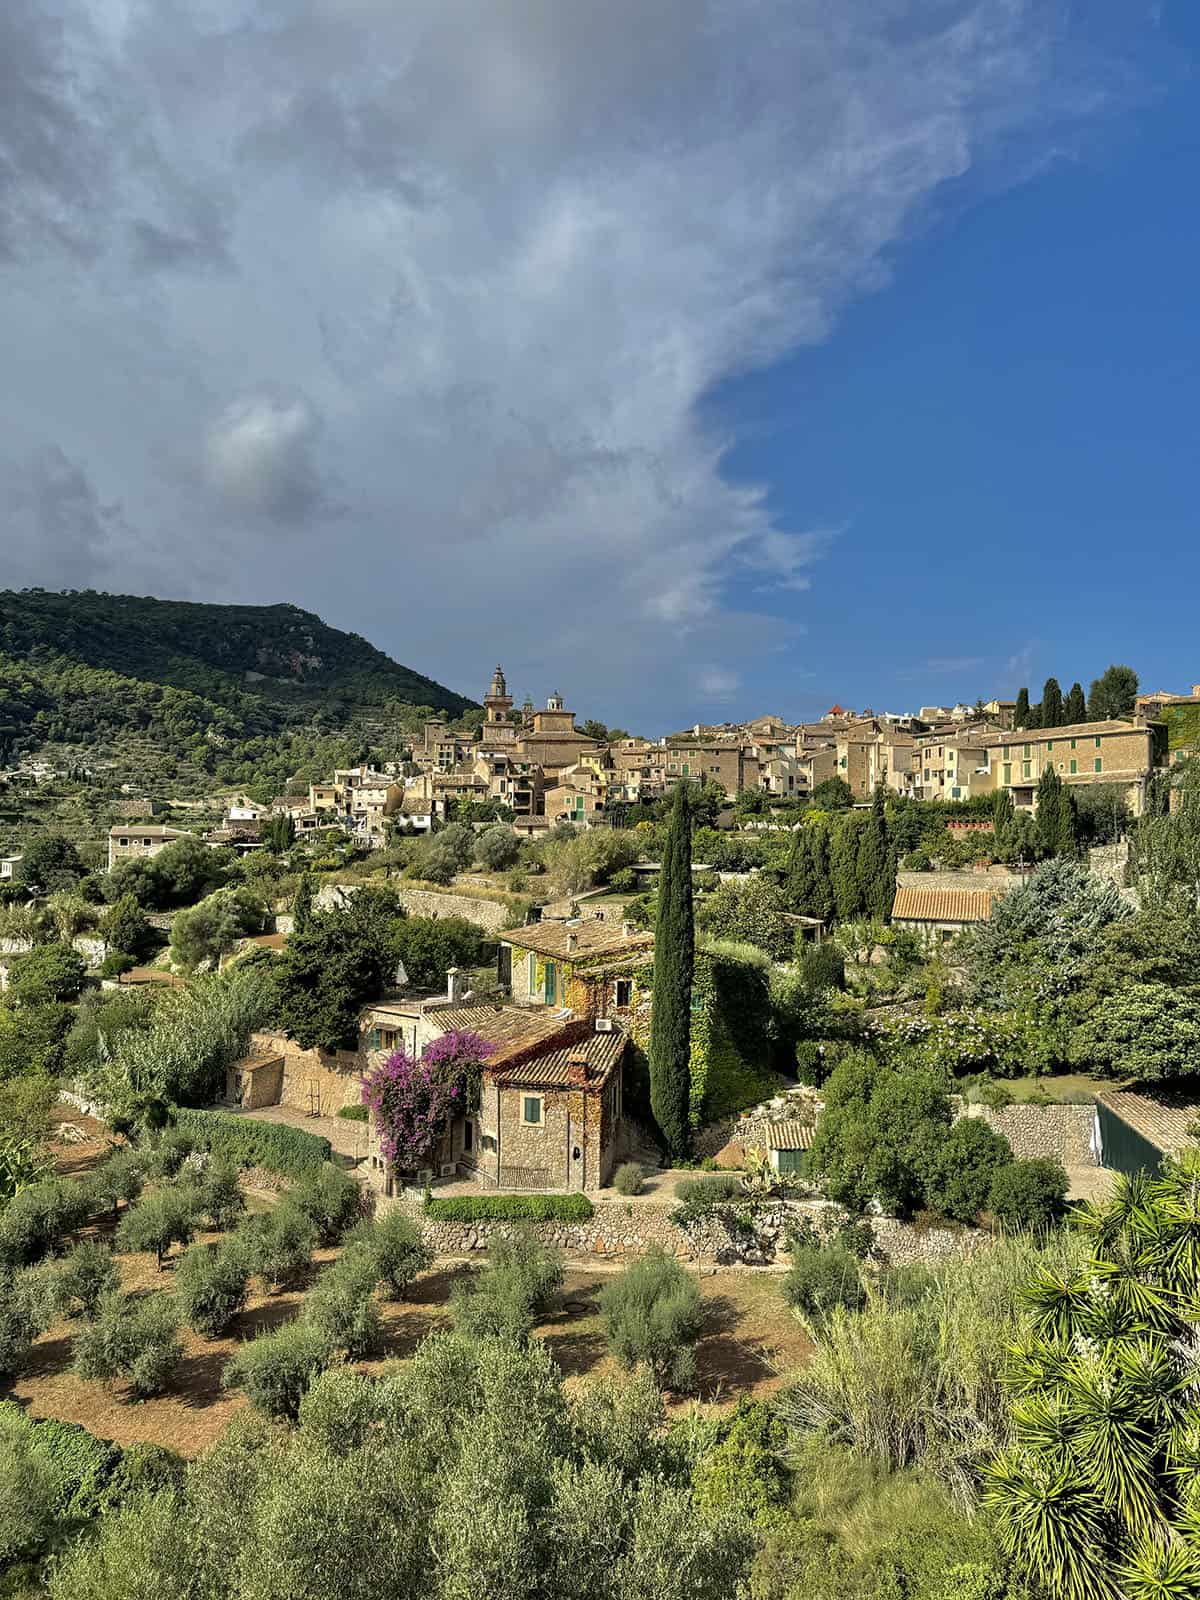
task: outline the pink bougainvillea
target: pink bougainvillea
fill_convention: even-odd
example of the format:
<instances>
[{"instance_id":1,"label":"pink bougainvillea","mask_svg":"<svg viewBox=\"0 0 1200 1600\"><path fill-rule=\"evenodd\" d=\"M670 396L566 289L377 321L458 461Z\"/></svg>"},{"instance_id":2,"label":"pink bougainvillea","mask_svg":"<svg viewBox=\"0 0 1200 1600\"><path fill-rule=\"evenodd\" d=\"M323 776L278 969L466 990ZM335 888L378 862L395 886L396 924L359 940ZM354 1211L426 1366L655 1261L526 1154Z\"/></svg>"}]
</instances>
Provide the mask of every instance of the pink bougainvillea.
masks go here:
<instances>
[{"instance_id":1,"label":"pink bougainvillea","mask_svg":"<svg viewBox=\"0 0 1200 1600\"><path fill-rule=\"evenodd\" d=\"M451 1118L477 1108L483 1064L494 1048L478 1035L467 1031L452 1031L429 1043L419 1059L409 1056L403 1046L363 1077L362 1100L372 1113L384 1158L400 1168L418 1167Z\"/></svg>"}]
</instances>

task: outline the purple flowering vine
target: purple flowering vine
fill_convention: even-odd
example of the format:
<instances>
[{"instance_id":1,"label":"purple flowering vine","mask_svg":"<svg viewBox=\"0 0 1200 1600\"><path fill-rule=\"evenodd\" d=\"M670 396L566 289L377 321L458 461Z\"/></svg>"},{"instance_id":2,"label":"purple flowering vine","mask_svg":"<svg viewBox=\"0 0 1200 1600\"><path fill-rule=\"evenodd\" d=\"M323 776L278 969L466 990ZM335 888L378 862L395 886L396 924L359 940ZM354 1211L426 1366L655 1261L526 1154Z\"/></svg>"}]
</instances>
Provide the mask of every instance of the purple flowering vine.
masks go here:
<instances>
[{"instance_id":1,"label":"purple flowering vine","mask_svg":"<svg viewBox=\"0 0 1200 1600\"><path fill-rule=\"evenodd\" d=\"M372 1113L383 1155L393 1166L418 1167L451 1118L475 1110L478 1105L483 1065L494 1048L480 1036L470 1031L450 1031L431 1042L417 1059L409 1055L403 1045L378 1066L363 1075L362 1100Z\"/></svg>"}]
</instances>

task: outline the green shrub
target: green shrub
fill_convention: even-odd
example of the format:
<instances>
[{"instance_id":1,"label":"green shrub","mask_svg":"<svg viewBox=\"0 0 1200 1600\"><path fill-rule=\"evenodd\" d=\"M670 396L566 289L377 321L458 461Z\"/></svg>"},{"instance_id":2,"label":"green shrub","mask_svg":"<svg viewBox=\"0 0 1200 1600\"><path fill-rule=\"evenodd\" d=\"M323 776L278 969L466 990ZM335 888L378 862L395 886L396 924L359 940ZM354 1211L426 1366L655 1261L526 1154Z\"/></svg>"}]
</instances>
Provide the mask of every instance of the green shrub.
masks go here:
<instances>
[{"instance_id":1,"label":"green shrub","mask_svg":"<svg viewBox=\"0 0 1200 1600\"><path fill-rule=\"evenodd\" d=\"M15 1266L30 1264L53 1252L64 1238L89 1221L93 1202L90 1194L81 1182L51 1178L26 1186L11 1199L0 1216L0 1263Z\"/></svg>"},{"instance_id":2,"label":"green shrub","mask_svg":"<svg viewBox=\"0 0 1200 1600\"><path fill-rule=\"evenodd\" d=\"M179 1313L175 1300L167 1295L131 1296L112 1292L100 1302L95 1320L85 1325L76 1338L74 1349L74 1370L82 1378L105 1380L124 1378L133 1396L141 1398L164 1392L183 1354L178 1337Z\"/></svg>"},{"instance_id":3,"label":"green shrub","mask_svg":"<svg viewBox=\"0 0 1200 1600\"><path fill-rule=\"evenodd\" d=\"M660 1382L680 1391L690 1389L695 1383L696 1365L693 1347L699 1335L702 1313L700 1295L696 1281L676 1259L655 1246L609 1283L601 1294L600 1307L610 1348L617 1361L628 1370L644 1362Z\"/></svg>"},{"instance_id":4,"label":"green shrub","mask_svg":"<svg viewBox=\"0 0 1200 1600\"><path fill-rule=\"evenodd\" d=\"M269 1212L255 1216L240 1228L236 1237L244 1242L251 1270L262 1277L267 1286L276 1291L294 1279L310 1265L317 1236L314 1224L286 1197Z\"/></svg>"},{"instance_id":5,"label":"green shrub","mask_svg":"<svg viewBox=\"0 0 1200 1600\"><path fill-rule=\"evenodd\" d=\"M433 1264L434 1254L423 1241L420 1229L416 1222L396 1208L371 1221L364 1221L352 1229L346 1240L348 1248L366 1250L372 1253L379 1279L392 1299L402 1298L410 1284Z\"/></svg>"},{"instance_id":6,"label":"green shrub","mask_svg":"<svg viewBox=\"0 0 1200 1600\"><path fill-rule=\"evenodd\" d=\"M116 978L136 967L137 961L135 957L126 953L114 951L108 954L103 960L97 970L99 978Z\"/></svg>"},{"instance_id":7,"label":"green shrub","mask_svg":"<svg viewBox=\"0 0 1200 1600\"><path fill-rule=\"evenodd\" d=\"M1061 1162L1052 1158L1032 1158L1012 1162L999 1168L992 1179L987 1205L997 1222L1009 1229L1046 1229L1060 1221L1065 1212L1068 1180Z\"/></svg>"},{"instance_id":8,"label":"green shrub","mask_svg":"<svg viewBox=\"0 0 1200 1600\"><path fill-rule=\"evenodd\" d=\"M470 1286L458 1286L452 1300L456 1329L474 1338L497 1338L520 1344L526 1342L538 1315L551 1308L562 1286L564 1275L562 1251L522 1233L513 1238L494 1236L489 1242L487 1264Z\"/></svg>"},{"instance_id":9,"label":"green shrub","mask_svg":"<svg viewBox=\"0 0 1200 1600\"><path fill-rule=\"evenodd\" d=\"M48 1327L52 1317L52 1307L36 1268L17 1271L0 1266L0 1377L17 1372L37 1337Z\"/></svg>"},{"instance_id":10,"label":"green shrub","mask_svg":"<svg viewBox=\"0 0 1200 1600\"><path fill-rule=\"evenodd\" d=\"M197 1210L208 1222L212 1230L227 1231L233 1228L246 1209L245 1196L240 1186L238 1166L227 1158L213 1156L200 1174L194 1190Z\"/></svg>"},{"instance_id":11,"label":"green shrub","mask_svg":"<svg viewBox=\"0 0 1200 1600\"><path fill-rule=\"evenodd\" d=\"M84 1181L95 1213L110 1209L115 1220L118 1215L121 1202L131 1203L139 1197L144 1187L147 1158L141 1151L126 1147L116 1149L91 1172Z\"/></svg>"},{"instance_id":12,"label":"green shrub","mask_svg":"<svg viewBox=\"0 0 1200 1600\"><path fill-rule=\"evenodd\" d=\"M381 1314L373 1296L379 1277L374 1253L360 1249L348 1251L327 1267L304 1301L303 1317L324 1335L331 1349L342 1352L350 1359L360 1359L377 1351L382 1341L383 1331Z\"/></svg>"},{"instance_id":13,"label":"green shrub","mask_svg":"<svg viewBox=\"0 0 1200 1600\"><path fill-rule=\"evenodd\" d=\"M641 1193L644 1186L645 1173L639 1162L632 1161L621 1164L616 1170L613 1182L616 1189L622 1196L635 1196Z\"/></svg>"},{"instance_id":14,"label":"green shrub","mask_svg":"<svg viewBox=\"0 0 1200 1600\"><path fill-rule=\"evenodd\" d=\"M320 1245L327 1246L337 1243L345 1232L362 1216L362 1191L354 1179L341 1169L327 1162L289 1191L289 1200L315 1225Z\"/></svg>"},{"instance_id":15,"label":"green shrub","mask_svg":"<svg viewBox=\"0 0 1200 1600\"><path fill-rule=\"evenodd\" d=\"M801 972L806 985L811 991L820 992L829 989L845 989L845 960L842 951L833 940L825 940L818 944L803 942L799 957Z\"/></svg>"},{"instance_id":16,"label":"green shrub","mask_svg":"<svg viewBox=\"0 0 1200 1600\"><path fill-rule=\"evenodd\" d=\"M380 1414L377 1387L374 1381L350 1367L345 1365L332 1367L317 1374L302 1397L298 1412L300 1428L327 1452L342 1457L361 1446Z\"/></svg>"},{"instance_id":17,"label":"green shrub","mask_svg":"<svg viewBox=\"0 0 1200 1600\"><path fill-rule=\"evenodd\" d=\"M57 1516L73 1520L90 1518L99 1511L107 1485L120 1457L120 1450L107 1441L97 1438L80 1425L48 1418L28 1422L29 1434L35 1452L50 1464L55 1480L54 1510Z\"/></svg>"},{"instance_id":18,"label":"green shrub","mask_svg":"<svg viewBox=\"0 0 1200 1600\"><path fill-rule=\"evenodd\" d=\"M178 1174L187 1158L197 1147L197 1141L194 1134L186 1128L176 1126L165 1129L154 1149L154 1166L160 1176L171 1178Z\"/></svg>"},{"instance_id":19,"label":"green shrub","mask_svg":"<svg viewBox=\"0 0 1200 1600\"><path fill-rule=\"evenodd\" d=\"M218 1246L195 1245L181 1256L175 1271L175 1290L184 1320L194 1331L208 1338L220 1338L244 1308L251 1271L247 1248L243 1240L235 1236Z\"/></svg>"},{"instance_id":20,"label":"green shrub","mask_svg":"<svg viewBox=\"0 0 1200 1600\"><path fill-rule=\"evenodd\" d=\"M332 1146L324 1137L281 1123L254 1120L226 1112L179 1107L173 1112L177 1127L193 1136L197 1146L244 1166L260 1166L288 1177L301 1178L332 1159Z\"/></svg>"},{"instance_id":21,"label":"green shrub","mask_svg":"<svg viewBox=\"0 0 1200 1600\"><path fill-rule=\"evenodd\" d=\"M350 1120L365 1122L369 1120L369 1111L365 1105L354 1104L341 1107L336 1114L339 1118Z\"/></svg>"},{"instance_id":22,"label":"green shrub","mask_svg":"<svg viewBox=\"0 0 1200 1600\"><path fill-rule=\"evenodd\" d=\"M191 1241L197 1226L197 1197L192 1186L164 1187L153 1191L126 1212L116 1230L115 1239L116 1249L123 1251L154 1251L160 1271L166 1255L174 1244L186 1245Z\"/></svg>"},{"instance_id":23,"label":"green shrub","mask_svg":"<svg viewBox=\"0 0 1200 1600\"><path fill-rule=\"evenodd\" d=\"M733 1505L756 1522L766 1522L788 1498L789 1476L781 1461L789 1445L787 1430L762 1401L742 1401L727 1424L722 1423L722 1439L703 1453L693 1468L692 1483L698 1506L712 1515L719 1515Z\"/></svg>"},{"instance_id":24,"label":"green shrub","mask_svg":"<svg viewBox=\"0 0 1200 1600\"><path fill-rule=\"evenodd\" d=\"M326 1334L311 1321L300 1319L283 1325L242 1345L224 1368L222 1382L226 1388L242 1388L254 1406L269 1416L293 1421L297 1418L304 1395L314 1377L330 1364L331 1350Z\"/></svg>"},{"instance_id":25,"label":"green shrub","mask_svg":"<svg viewBox=\"0 0 1200 1600\"><path fill-rule=\"evenodd\" d=\"M594 1214L594 1207L586 1195L576 1193L561 1195L485 1195L444 1198L426 1198L423 1211L431 1220L472 1222L477 1221L540 1221L544 1220L578 1222L589 1220Z\"/></svg>"},{"instance_id":26,"label":"green shrub","mask_svg":"<svg viewBox=\"0 0 1200 1600\"><path fill-rule=\"evenodd\" d=\"M0 1571L8 1575L10 1582L17 1578L16 1565L40 1557L51 1541L56 1525L55 1503L57 1487L51 1464L35 1449L30 1431L11 1429L6 1422L0 1430ZM10 1591L15 1594L36 1592L36 1573L29 1571L27 1584Z\"/></svg>"},{"instance_id":27,"label":"green shrub","mask_svg":"<svg viewBox=\"0 0 1200 1600\"><path fill-rule=\"evenodd\" d=\"M861 1309L866 1297L857 1260L849 1251L838 1245L817 1246L801 1245L792 1249L790 1265L782 1284L784 1298L791 1307L813 1322L820 1322L838 1305L852 1312Z\"/></svg>"},{"instance_id":28,"label":"green shrub","mask_svg":"<svg viewBox=\"0 0 1200 1600\"><path fill-rule=\"evenodd\" d=\"M739 1175L734 1174L713 1174L715 1175L679 1180L675 1187L675 1195L680 1204L671 1215L672 1224L684 1228L720 1212L732 1224L737 1225L737 1218L732 1212L733 1203L745 1198Z\"/></svg>"},{"instance_id":29,"label":"green shrub","mask_svg":"<svg viewBox=\"0 0 1200 1600\"><path fill-rule=\"evenodd\" d=\"M110 1248L93 1241L81 1241L70 1251L58 1269L55 1288L59 1307L69 1316L94 1316L101 1298L107 1293L119 1287L120 1276Z\"/></svg>"},{"instance_id":30,"label":"green shrub","mask_svg":"<svg viewBox=\"0 0 1200 1600\"><path fill-rule=\"evenodd\" d=\"M112 1510L136 1496L176 1491L183 1486L187 1465L185 1458L170 1448L149 1442L139 1442L124 1448L103 1492L101 1510Z\"/></svg>"},{"instance_id":31,"label":"green shrub","mask_svg":"<svg viewBox=\"0 0 1200 1600\"><path fill-rule=\"evenodd\" d=\"M964 1117L955 1122L943 1139L935 1144L925 1172L925 1201L929 1208L957 1221L974 1225L980 1212L987 1206L993 1177L1000 1167L1012 1161L1010 1142L980 1118Z\"/></svg>"}]
</instances>

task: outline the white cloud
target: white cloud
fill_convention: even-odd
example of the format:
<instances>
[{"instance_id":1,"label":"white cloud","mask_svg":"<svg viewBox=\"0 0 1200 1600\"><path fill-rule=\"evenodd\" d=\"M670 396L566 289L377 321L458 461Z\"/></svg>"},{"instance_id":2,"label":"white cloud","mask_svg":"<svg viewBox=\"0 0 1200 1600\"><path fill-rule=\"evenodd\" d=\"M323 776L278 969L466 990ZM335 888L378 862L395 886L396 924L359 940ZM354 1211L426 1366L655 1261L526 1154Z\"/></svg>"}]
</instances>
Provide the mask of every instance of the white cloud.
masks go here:
<instances>
[{"instance_id":1,"label":"white cloud","mask_svg":"<svg viewBox=\"0 0 1200 1600\"><path fill-rule=\"evenodd\" d=\"M734 485L722 473L732 438L714 437L701 404L720 381L828 335L843 304L886 280L889 252L941 188L1018 132L1032 148L1061 136L1050 65L1063 9L1033 0L635 0L161 0L140 7L113 0L16 0L0 20L0 252L8 259L0 325L5 364L0 423L17 459L56 448L125 513L121 529L93 538L52 523L28 572L51 583L90 582L104 538L119 554L107 581L224 599L295 600L368 635L402 659L469 690L480 687L498 656L535 691L563 675L581 707L624 719L684 704L707 664L743 659L782 628L733 609L739 580L790 614L835 531L781 527L761 486Z\"/></svg>"},{"instance_id":2,"label":"white cloud","mask_svg":"<svg viewBox=\"0 0 1200 1600\"><path fill-rule=\"evenodd\" d=\"M723 701L731 699L741 685L741 676L735 672L716 667L705 667L697 675L697 688L702 699L709 701Z\"/></svg>"},{"instance_id":3,"label":"white cloud","mask_svg":"<svg viewBox=\"0 0 1200 1600\"><path fill-rule=\"evenodd\" d=\"M321 422L304 396L286 398L261 393L245 396L230 405L212 426L207 437L205 466L210 483L236 507L286 523L304 522L317 514L321 507L322 491L315 453Z\"/></svg>"}]
</instances>

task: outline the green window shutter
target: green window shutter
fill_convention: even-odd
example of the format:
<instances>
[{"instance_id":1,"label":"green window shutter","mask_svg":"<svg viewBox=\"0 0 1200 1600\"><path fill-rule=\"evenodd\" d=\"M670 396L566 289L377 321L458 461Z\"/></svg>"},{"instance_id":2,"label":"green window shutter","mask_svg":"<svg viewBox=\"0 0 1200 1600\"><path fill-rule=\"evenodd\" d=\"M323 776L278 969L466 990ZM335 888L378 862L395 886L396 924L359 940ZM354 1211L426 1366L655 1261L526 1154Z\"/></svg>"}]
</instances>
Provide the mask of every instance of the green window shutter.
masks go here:
<instances>
[{"instance_id":1,"label":"green window shutter","mask_svg":"<svg viewBox=\"0 0 1200 1600\"><path fill-rule=\"evenodd\" d=\"M528 975L528 992L530 996L535 996L537 991L536 984L536 961L532 953L529 953L526 958L526 962Z\"/></svg>"},{"instance_id":2,"label":"green window shutter","mask_svg":"<svg viewBox=\"0 0 1200 1600\"><path fill-rule=\"evenodd\" d=\"M1099 774L1102 770L1102 757L1096 757L1094 761L1094 771Z\"/></svg>"},{"instance_id":3,"label":"green window shutter","mask_svg":"<svg viewBox=\"0 0 1200 1600\"><path fill-rule=\"evenodd\" d=\"M1069 770L1071 774L1076 774L1078 769L1077 759L1071 758L1069 765Z\"/></svg>"}]
</instances>

